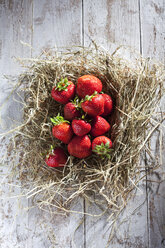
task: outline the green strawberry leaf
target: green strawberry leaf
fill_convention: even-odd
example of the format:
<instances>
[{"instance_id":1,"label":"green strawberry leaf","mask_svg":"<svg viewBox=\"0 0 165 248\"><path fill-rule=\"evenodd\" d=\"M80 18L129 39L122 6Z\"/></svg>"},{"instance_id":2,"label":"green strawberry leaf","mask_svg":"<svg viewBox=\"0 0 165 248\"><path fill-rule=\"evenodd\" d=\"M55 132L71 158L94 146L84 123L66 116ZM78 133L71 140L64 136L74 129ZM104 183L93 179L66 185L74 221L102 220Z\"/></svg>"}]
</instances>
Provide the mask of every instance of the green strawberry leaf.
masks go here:
<instances>
[{"instance_id":1,"label":"green strawberry leaf","mask_svg":"<svg viewBox=\"0 0 165 248\"><path fill-rule=\"evenodd\" d=\"M70 123L70 122L64 119L62 115L61 117L59 113L58 114L56 117L52 118L50 118L51 122L55 125L53 126L60 125L62 123Z\"/></svg>"},{"instance_id":2,"label":"green strawberry leaf","mask_svg":"<svg viewBox=\"0 0 165 248\"><path fill-rule=\"evenodd\" d=\"M108 140L105 145L105 148L108 149L109 149L110 142ZM102 142L102 144L103 144L103 143Z\"/></svg>"},{"instance_id":3,"label":"green strawberry leaf","mask_svg":"<svg viewBox=\"0 0 165 248\"><path fill-rule=\"evenodd\" d=\"M96 145L94 150L93 148L93 153L94 151L97 155L101 156L102 159L106 158L110 159L111 157L110 153L114 150L109 147L109 143L108 141L105 145L102 141L101 145Z\"/></svg>"},{"instance_id":4,"label":"green strawberry leaf","mask_svg":"<svg viewBox=\"0 0 165 248\"><path fill-rule=\"evenodd\" d=\"M64 81L64 83L68 83L68 80L65 76Z\"/></svg>"}]
</instances>

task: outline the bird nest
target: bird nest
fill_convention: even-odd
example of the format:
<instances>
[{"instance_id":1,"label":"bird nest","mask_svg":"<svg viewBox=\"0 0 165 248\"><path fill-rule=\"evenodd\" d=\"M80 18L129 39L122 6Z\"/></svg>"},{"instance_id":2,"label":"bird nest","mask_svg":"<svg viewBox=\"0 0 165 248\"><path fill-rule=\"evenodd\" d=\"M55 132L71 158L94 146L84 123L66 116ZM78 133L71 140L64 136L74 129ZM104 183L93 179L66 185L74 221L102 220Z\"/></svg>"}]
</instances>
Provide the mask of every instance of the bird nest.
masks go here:
<instances>
[{"instance_id":1,"label":"bird nest","mask_svg":"<svg viewBox=\"0 0 165 248\"><path fill-rule=\"evenodd\" d=\"M21 62L27 69L24 73L19 76L17 94L21 96L23 108L23 117L22 124L7 133L12 133L7 155L14 164L14 170L24 186L24 191L23 195L33 198L33 203L42 209L50 211L54 213L63 213L71 211L69 205L80 197L83 197L102 206L104 205L114 213L118 213L125 207L133 189L138 186L139 181L144 178L145 166L141 162L141 158L145 151L150 154L149 140L153 132L160 124L162 120L160 114L156 113L163 91L163 71L160 65L152 64L138 56L134 62L130 63L119 55L117 49L112 55L98 47L92 47L86 48L78 47L61 51L51 51L51 53L44 53L36 59L21 60ZM61 77L66 77L76 84L77 78L86 74L91 74L97 77L102 81L103 87L103 91L111 96L114 102L114 109L110 118L111 129L107 136L113 141L113 151L109 159L102 160L95 153L84 159L80 159L68 156L67 166L63 168L49 168L44 161L44 155L51 145L62 146L67 153L67 146L63 144L52 136L52 126L50 118L57 115L59 113L63 113L63 106L55 101L51 96L51 90Z\"/></svg>"}]
</instances>

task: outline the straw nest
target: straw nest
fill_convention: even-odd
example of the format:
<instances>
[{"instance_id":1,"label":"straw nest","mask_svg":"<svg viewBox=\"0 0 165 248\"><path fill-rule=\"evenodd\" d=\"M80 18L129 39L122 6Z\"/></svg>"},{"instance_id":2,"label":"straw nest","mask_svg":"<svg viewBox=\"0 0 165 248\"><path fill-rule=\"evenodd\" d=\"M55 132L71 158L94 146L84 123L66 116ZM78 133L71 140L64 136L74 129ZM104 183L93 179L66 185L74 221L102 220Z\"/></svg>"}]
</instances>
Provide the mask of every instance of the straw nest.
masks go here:
<instances>
[{"instance_id":1,"label":"straw nest","mask_svg":"<svg viewBox=\"0 0 165 248\"><path fill-rule=\"evenodd\" d=\"M139 56L134 63L130 63L119 56L117 50L112 54L97 47L91 47L87 48L77 47L60 52L54 51L50 53L43 53L38 59L29 59L26 72L20 75L19 79L17 93L21 96L23 107L23 123L8 133L14 132L8 148L11 152L6 155L15 162L14 168L25 187L25 195L28 197L33 197L33 202L41 208L55 213L59 212L63 213L71 211L69 207L72 202L80 197L84 197L90 201L101 205L105 205L114 213L120 212L125 206L131 194L130 193L138 184L141 179L146 176L140 172L145 172L146 168L141 162L140 155L146 152L150 154L149 140L153 132L160 124L162 120L161 115L156 113L156 110L163 93L163 69L159 66L153 65ZM110 159L102 160L94 154L86 159L78 159L71 157L68 158L68 165L62 169L48 168L45 163L43 154L50 148L50 145L61 146L67 151L67 147L53 137L51 132L52 126L50 118L57 115L57 113L63 113L63 106L53 100L51 96L51 92L52 88L61 77L67 77L76 84L76 79L85 74L92 74L98 77L103 83L103 91L111 95L115 104L115 108L111 116L111 130L108 135L112 140L114 145L112 154ZM22 60L23 66L26 62Z\"/></svg>"}]
</instances>

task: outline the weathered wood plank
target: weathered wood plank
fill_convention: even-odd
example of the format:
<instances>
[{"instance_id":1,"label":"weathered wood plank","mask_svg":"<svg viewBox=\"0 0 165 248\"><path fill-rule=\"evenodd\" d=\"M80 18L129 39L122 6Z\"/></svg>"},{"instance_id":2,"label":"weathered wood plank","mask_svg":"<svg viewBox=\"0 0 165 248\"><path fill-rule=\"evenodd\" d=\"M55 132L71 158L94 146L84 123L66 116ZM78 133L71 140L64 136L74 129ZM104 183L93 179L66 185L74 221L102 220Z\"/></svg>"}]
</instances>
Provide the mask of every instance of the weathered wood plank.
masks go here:
<instances>
[{"instance_id":1,"label":"weathered wood plank","mask_svg":"<svg viewBox=\"0 0 165 248\"><path fill-rule=\"evenodd\" d=\"M163 62L165 61L165 44L164 40L165 34L165 27L164 23L165 19L165 4L164 0L152 0L154 1L148 0L144 1L140 0L140 7L141 27L142 48L142 52L143 56L148 57L155 60Z\"/></svg>"},{"instance_id":2,"label":"weathered wood plank","mask_svg":"<svg viewBox=\"0 0 165 248\"><path fill-rule=\"evenodd\" d=\"M60 1L47 0L49 1L42 0L40 1L35 0L33 6L34 6L33 17L34 15L33 21L34 25L33 26L33 40L32 44L37 54L43 50L51 48L56 46L59 47L66 47L76 45L80 45L82 40L82 22L81 18L82 12L82 8L81 10L82 5L81 0L73 1L66 1L68 0Z\"/></svg>"},{"instance_id":3,"label":"weathered wood plank","mask_svg":"<svg viewBox=\"0 0 165 248\"><path fill-rule=\"evenodd\" d=\"M165 139L164 135L165 133L165 129L162 128L162 131L156 131L151 141L151 146L153 154L156 158L158 156L160 164L163 165L157 171L148 175L147 189L148 199L148 214L149 236L149 248L164 247L165 243L165 213L164 211L165 201L165 149L164 145ZM165 35L165 2L162 0L156 0L152 1L146 0L148 1L140 1L141 9L141 21L142 43L142 52L143 56L148 57L157 61L160 61L164 63L165 59L165 41L164 43ZM162 110L164 112L165 101L165 97L161 104ZM162 149L161 154L159 147L162 142Z\"/></svg>"},{"instance_id":4,"label":"weathered wood plank","mask_svg":"<svg viewBox=\"0 0 165 248\"><path fill-rule=\"evenodd\" d=\"M138 0L125 0L127 1L117 0L118 1L112 0L92 1L90 2L86 0L84 2L84 25L85 45L89 44L92 39L102 46L110 50L114 48L114 42L116 46L125 45L130 46L134 48L138 51L140 50L139 27L139 17Z\"/></svg>"},{"instance_id":5,"label":"weathered wood plank","mask_svg":"<svg viewBox=\"0 0 165 248\"><path fill-rule=\"evenodd\" d=\"M63 0L65 1L42 0L40 1L34 0L33 5L33 34L32 38L33 56L38 56L41 52L50 50L48 48L59 47L66 47L74 45L81 45L82 37L81 20L82 4L80 0L76 1L71 1ZM82 222L83 214L71 214L66 217L57 215L52 217L44 212L37 209L33 209L35 210L29 212L28 222L30 231L29 230L28 247L42 247L40 248L49 247L56 247L61 248L78 247L83 248L84 242L84 235L83 225L79 225ZM83 201L80 198L80 202L70 208L72 209L83 213ZM29 207L31 204L29 201Z\"/></svg>"},{"instance_id":6,"label":"weathered wood plank","mask_svg":"<svg viewBox=\"0 0 165 248\"><path fill-rule=\"evenodd\" d=\"M92 38L97 44L109 49L109 51L113 51L114 47L116 46L123 45L130 46L140 52L141 48L140 37L139 12L139 5L138 0L133 0L121 1L123 0L111 1L106 0L98 1L86 1L84 3L84 21L85 45L89 44ZM129 203L124 212L120 217L119 222L120 224L115 232L115 238L108 247L114 248L117 247L147 247L148 243L147 209L145 182L140 185L141 192L140 189L134 198ZM110 229L108 229L110 224L107 220L107 216L97 220L96 218L86 217L86 247L94 248L95 247L106 247ZM86 210L94 213L99 211L96 206L94 208L86 207ZM112 44L115 43L115 46Z\"/></svg>"},{"instance_id":7,"label":"weathered wood plank","mask_svg":"<svg viewBox=\"0 0 165 248\"><path fill-rule=\"evenodd\" d=\"M64 248L68 248L77 247L84 248L83 243L84 245L83 232L83 225L81 225L83 218L83 214L69 214L65 216L63 215L52 215L36 208L38 209L33 209L29 211L28 220L28 224L29 236L26 244L28 248L30 247L35 248L39 247L44 248L51 247ZM82 212L82 203L80 199L80 202L70 207L73 210Z\"/></svg>"},{"instance_id":8,"label":"weathered wood plank","mask_svg":"<svg viewBox=\"0 0 165 248\"><path fill-rule=\"evenodd\" d=\"M13 85L10 84L10 80L4 79L3 75L10 75L14 76L20 73L22 69L19 64L17 64L13 57L25 57L30 56L29 48L23 46L20 42L20 40L29 43L31 42L32 5L31 0L23 1L0 1L0 71L0 107L12 89ZM19 195L21 192L21 183L12 180L12 184L17 184L17 188L9 187L7 183L11 181L7 178L9 167L5 164L1 164L1 182L5 183L0 190L0 247L4 248L17 247L26 247L26 243L28 236L28 220L27 213L20 209L28 206L28 201L20 199L18 204L17 198L11 199L10 196L15 195ZM1 114L2 121L1 132L10 129L12 126L12 119L17 119L17 121L21 121L21 108L20 104L16 104L12 98L2 107ZM1 158L6 150L5 144L1 143Z\"/></svg>"}]
</instances>

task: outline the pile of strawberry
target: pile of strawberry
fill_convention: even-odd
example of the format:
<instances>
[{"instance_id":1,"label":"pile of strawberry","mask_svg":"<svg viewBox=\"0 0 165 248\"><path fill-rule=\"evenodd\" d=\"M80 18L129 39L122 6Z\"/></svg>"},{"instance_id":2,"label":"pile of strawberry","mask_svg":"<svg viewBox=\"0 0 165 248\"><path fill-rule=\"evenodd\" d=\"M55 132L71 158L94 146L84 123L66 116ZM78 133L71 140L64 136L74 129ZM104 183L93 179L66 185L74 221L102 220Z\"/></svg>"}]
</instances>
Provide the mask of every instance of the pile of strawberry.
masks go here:
<instances>
[{"instance_id":1,"label":"pile of strawberry","mask_svg":"<svg viewBox=\"0 0 165 248\"><path fill-rule=\"evenodd\" d=\"M54 99L61 104L65 104L64 109L64 117L59 114L55 117L51 119L53 125L52 132L53 136L61 141L65 144L67 144L68 153L73 156L81 159L90 156L93 152L102 158L110 157L110 154L112 146L112 141L107 137L103 135L110 130L110 123L103 117L108 117L112 111L113 107L113 102L111 97L107 94L102 93L102 82L96 77L92 75L85 75L77 79L77 86L66 78L61 80L52 90L51 94ZM47 155L45 160L47 165L51 167L60 167L66 165L67 161L67 156L63 149L59 147L54 149L51 145L51 151Z\"/></svg>"}]
</instances>

